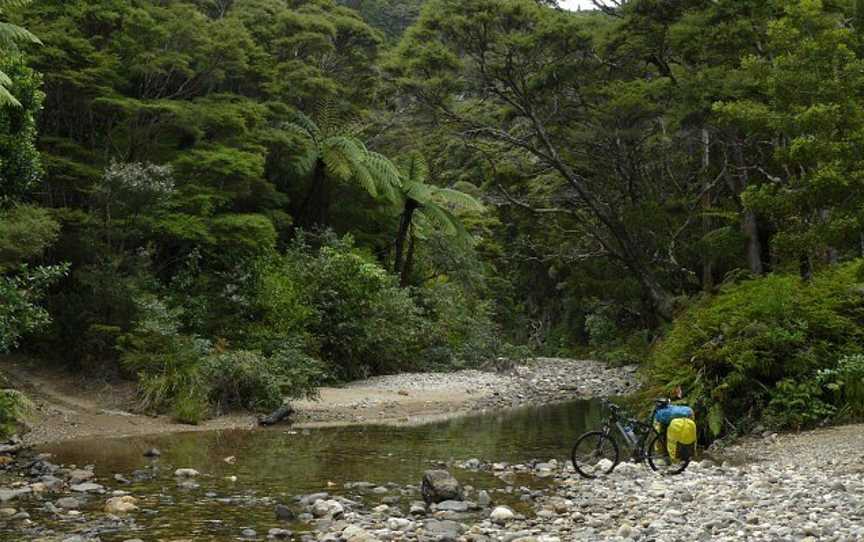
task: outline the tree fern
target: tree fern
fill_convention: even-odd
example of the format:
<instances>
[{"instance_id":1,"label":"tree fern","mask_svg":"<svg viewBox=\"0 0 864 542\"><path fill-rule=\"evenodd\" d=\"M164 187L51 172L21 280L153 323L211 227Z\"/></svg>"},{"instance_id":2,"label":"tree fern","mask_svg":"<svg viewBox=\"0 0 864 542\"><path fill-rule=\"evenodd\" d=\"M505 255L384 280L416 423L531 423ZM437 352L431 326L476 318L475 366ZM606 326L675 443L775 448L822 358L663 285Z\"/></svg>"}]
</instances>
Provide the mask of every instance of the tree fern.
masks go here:
<instances>
[{"instance_id":1,"label":"tree fern","mask_svg":"<svg viewBox=\"0 0 864 542\"><path fill-rule=\"evenodd\" d=\"M394 203L398 202L402 179L396 166L385 156L368 150L362 140L355 136L354 126L349 122L343 122L335 105L330 101L323 101L316 116L319 122L300 112L294 113L282 128L303 141L306 148L296 161L300 174L312 174L312 183L325 184L328 178L343 183L355 183L374 198L386 200ZM313 186L312 191L316 193L326 193L323 186ZM324 201L316 203L326 207L329 202ZM316 204L309 196L307 205ZM322 216L315 221L320 225Z\"/></svg>"},{"instance_id":2,"label":"tree fern","mask_svg":"<svg viewBox=\"0 0 864 542\"><path fill-rule=\"evenodd\" d=\"M0 22L0 56L7 57L18 51L17 45L22 42L41 44L41 41L33 34L24 28L7 22ZM11 105L16 107L20 107L20 103L12 94L9 89L12 85L12 81L5 72L0 71L0 106ZM0 0L0 17L5 16L8 9L13 8L21 8L31 3L31 0Z\"/></svg>"},{"instance_id":3,"label":"tree fern","mask_svg":"<svg viewBox=\"0 0 864 542\"><path fill-rule=\"evenodd\" d=\"M402 284L406 286L412 265L414 238L425 239L437 232L446 236L468 240L470 236L457 214L467 212L481 212L484 206L470 194L454 188L443 188L428 184L429 170L427 163L421 154L415 151L408 154L400 162L402 178L401 186L402 190L403 210L395 243L394 271L400 274ZM404 256L406 241L409 246L408 255Z\"/></svg>"}]
</instances>

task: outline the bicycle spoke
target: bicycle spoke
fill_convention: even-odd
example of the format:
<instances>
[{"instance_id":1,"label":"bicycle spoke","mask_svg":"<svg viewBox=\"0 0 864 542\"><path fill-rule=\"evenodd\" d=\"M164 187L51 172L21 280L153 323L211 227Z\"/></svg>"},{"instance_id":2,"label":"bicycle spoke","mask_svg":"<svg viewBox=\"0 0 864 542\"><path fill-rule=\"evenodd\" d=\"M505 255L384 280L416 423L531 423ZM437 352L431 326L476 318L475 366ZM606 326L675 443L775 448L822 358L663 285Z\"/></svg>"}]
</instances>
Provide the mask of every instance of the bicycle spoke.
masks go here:
<instances>
[{"instance_id":1,"label":"bicycle spoke","mask_svg":"<svg viewBox=\"0 0 864 542\"><path fill-rule=\"evenodd\" d=\"M580 439L573 451L573 459L584 476L593 477L610 471L617 460L617 450L614 443L610 438L597 433L589 435L585 438Z\"/></svg>"}]
</instances>

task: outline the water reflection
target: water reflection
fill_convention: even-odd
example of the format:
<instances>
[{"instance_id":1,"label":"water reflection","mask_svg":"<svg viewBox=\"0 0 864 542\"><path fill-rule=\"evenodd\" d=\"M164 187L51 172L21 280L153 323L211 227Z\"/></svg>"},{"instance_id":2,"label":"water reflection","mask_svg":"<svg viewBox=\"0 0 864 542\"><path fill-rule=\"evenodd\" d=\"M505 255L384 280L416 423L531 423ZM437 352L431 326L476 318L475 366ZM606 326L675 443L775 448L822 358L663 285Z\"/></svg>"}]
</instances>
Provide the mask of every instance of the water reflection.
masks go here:
<instances>
[{"instance_id":1,"label":"water reflection","mask_svg":"<svg viewBox=\"0 0 864 542\"><path fill-rule=\"evenodd\" d=\"M268 496L287 503L291 496L320 491L341 492L345 481L363 481L377 483L417 484L432 462L478 458L485 461L517 462L532 459L566 458L577 435L598 425L602 413L599 402L581 401L572 403L471 416L415 427L363 426L306 430L284 429L177 434L146 437L67 442L42 450L55 454L55 460L67 464L96 464L98 477L109 481L116 472L128 476L134 471L155 463L159 468L157 479L133 484L128 491L145 498L145 505L159 513L138 515L139 524L146 525L148 537L162 536L171 539L194 535L196 540L233 540L241 527L250 526L261 532L277 525L271 505L249 501L248 496ZM189 491L177 488L172 470L185 467L201 471L200 490ZM454 474L464 482L485 488L499 487L503 484L492 476L455 470ZM155 447L163 453L155 462L143 457L145 450ZM204 492L214 492L220 497L244 497L228 503L206 497ZM223 460L231 455L237 460L232 465ZM236 475L236 483L225 479ZM165 499L175 504L165 507Z\"/></svg>"}]
</instances>

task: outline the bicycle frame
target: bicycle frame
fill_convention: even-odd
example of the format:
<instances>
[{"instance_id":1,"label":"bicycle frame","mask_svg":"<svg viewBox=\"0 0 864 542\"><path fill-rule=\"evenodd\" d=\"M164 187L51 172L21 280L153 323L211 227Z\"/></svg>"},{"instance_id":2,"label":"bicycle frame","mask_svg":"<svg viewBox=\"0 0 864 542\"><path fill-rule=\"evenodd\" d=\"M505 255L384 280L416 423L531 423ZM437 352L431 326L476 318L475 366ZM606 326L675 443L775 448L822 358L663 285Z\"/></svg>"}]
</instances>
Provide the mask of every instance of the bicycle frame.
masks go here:
<instances>
[{"instance_id":1,"label":"bicycle frame","mask_svg":"<svg viewBox=\"0 0 864 542\"><path fill-rule=\"evenodd\" d=\"M659 407L655 405L649 417L649 424L636 419L626 418L622 418L617 410L610 408L610 414L604 422L602 430L605 436L612 438L612 431L613 427L617 429L627 446L633 449L641 459L643 453L643 449L648 439L648 437L654 429L652 423ZM630 425L633 429L632 434L626 430L626 425Z\"/></svg>"}]
</instances>

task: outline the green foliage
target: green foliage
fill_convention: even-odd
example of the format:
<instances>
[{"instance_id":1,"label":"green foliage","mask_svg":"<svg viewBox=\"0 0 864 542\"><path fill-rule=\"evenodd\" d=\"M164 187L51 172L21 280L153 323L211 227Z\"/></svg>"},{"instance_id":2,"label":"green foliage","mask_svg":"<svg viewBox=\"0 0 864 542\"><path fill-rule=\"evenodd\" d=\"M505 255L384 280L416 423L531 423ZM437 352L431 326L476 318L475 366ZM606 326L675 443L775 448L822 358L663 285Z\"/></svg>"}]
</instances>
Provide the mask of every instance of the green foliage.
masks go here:
<instances>
[{"instance_id":1,"label":"green foliage","mask_svg":"<svg viewBox=\"0 0 864 542\"><path fill-rule=\"evenodd\" d=\"M0 5L0 16L5 20L0 22L0 58L7 59L13 56L18 52L17 45L23 42L41 44L40 40L25 28L5 21L8 8L20 8L30 4L31 0L1 0ZM15 78L14 74L9 73L8 66L2 65L0 69L0 106L22 107L22 102L15 94L15 90L11 88Z\"/></svg>"},{"instance_id":2,"label":"green foliage","mask_svg":"<svg viewBox=\"0 0 864 542\"><path fill-rule=\"evenodd\" d=\"M209 386L209 400L218 412L242 409L261 412L272 410L281 405L284 397L293 398L314 397L322 379L323 369L321 364L290 345L283 345L268 357L257 352L237 350L215 353L207 357L203 362L202 371Z\"/></svg>"},{"instance_id":3,"label":"green foliage","mask_svg":"<svg viewBox=\"0 0 864 542\"><path fill-rule=\"evenodd\" d=\"M356 10L370 25L382 31L388 39L398 39L401 35L418 17L424 0L339 0L339 3Z\"/></svg>"},{"instance_id":4,"label":"green foliage","mask_svg":"<svg viewBox=\"0 0 864 542\"><path fill-rule=\"evenodd\" d=\"M455 367L477 367L504 354L509 345L503 343L498 325L494 322L491 303L476 298L455 283L439 281L414 291L417 302L423 310L423 315L427 322L424 326L427 343L419 358L420 362L414 369L427 370L445 370Z\"/></svg>"},{"instance_id":5,"label":"green foliage","mask_svg":"<svg viewBox=\"0 0 864 542\"><path fill-rule=\"evenodd\" d=\"M21 263L39 255L58 238L59 230L59 225L45 209L26 205L17 205L7 209L0 208L0 272L15 267Z\"/></svg>"},{"instance_id":6,"label":"green foliage","mask_svg":"<svg viewBox=\"0 0 864 542\"><path fill-rule=\"evenodd\" d=\"M0 438L4 438L12 435L19 429L19 423L32 408L32 404L28 398L23 394L13 389L0 389Z\"/></svg>"},{"instance_id":7,"label":"green foliage","mask_svg":"<svg viewBox=\"0 0 864 542\"><path fill-rule=\"evenodd\" d=\"M172 408L180 422L197 423L202 418L204 413L201 408L202 399L207 397L207 383L200 370L200 360L211 351L209 343L180 334L179 318L181 310L169 308L163 301L154 296L146 296L137 300L139 315L133 331L120 339L123 367L137 375L139 382L139 395L140 407L145 411L162 412Z\"/></svg>"},{"instance_id":8,"label":"green foliage","mask_svg":"<svg viewBox=\"0 0 864 542\"><path fill-rule=\"evenodd\" d=\"M724 429L719 417L724 417L737 426L745 425L767 414L771 421L785 427L810 424L831 416L835 409L845 408L847 401L842 395L832 399L823 394L824 386L819 380L820 371L835 368L844 356L860 353L864 303L857 275L861 264L856 262L821 272L809 284L794 276L778 274L724 286L719 294L697 303L677 320L670 333L653 352L651 363L653 377L659 383L672 389L681 385L689 399L701 412L708 412L715 435Z\"/></svg>"},{"instance_id":9,"label":"green foliage","mask_svg":"<svg viewBox=\"0 0 864 542\"><path fill-rule=\"evenodd\" d=\"M0 275L0 353L8 351L18 346L20 337L44 327L51 321L50 315L40 304L45 291L48 287L67 272L68 266L43 266L31 268L23 265L10 274Z\"/></svg>"},{"instance_id":10,"label":"green foliage","mask_svg":"<svg viewBox=\"0 0 864 542\"><path fill-rule=\"evenodd\" d=\"M613 319L603 311L598 311L588 315L585 320L585 327L589 337L589 342L591 346L600 347L611 345L617 339L619 334L618 329Z\"/></svg>"},{"instance_id":11,"label":"green foliage","mask_svg":"<svg viewBox=\"0 0 864 542\"><path fill-rule=\"evenodd\" d=\"M822 400L822 386L817 382L813 381L797 382L792 379L784 379L777 383L765 413L765 419L774 426L799 429L803 427L811 427L833 417L836 413L836 407Z\"/></svg>"},{"instance_id":12,"label":"green foliage","mask_svg":"<svg viewBox=\"0 0 864 542\"><path fill-rule=\"evenodd\" d=\"M182 332L183 309L170 307L155 295L145 295L137 300L139 315L131 332L121 337L122 362L126 369L135 373L139 382L139 403L142 410L154 412L171 412L178 421L194 424L216 412L221 413L237 409L260 411L274 408L283 402L283 397L297 398L314 396L323 377L324 370L320 363L302 353L290 340L283 338L281 343L272 346L269 355L247 350L228 350L223 342L214 347L207 341Z\"/></svg>"},{"instance_id":13,"label":"green foliage","mask_svg":"<svg viewBox=\"0 0 864 542\"><path fill-rule=\"evenodd\" d=\"M318 397L318 388L328 377L327 369L324 363L306 354L297 340L285 339L269 355L269 362L274 368L274 372L279 375L281 393L283 397L298 399L314 399Z\"/></svg>"},{"instance_id":14,"label":"green foliage","mask_svg":"<svg viewBox=\"0 0 864 542\"><path fill-rule=\"evenodd\" d=\"M21 55L9 55L3 54L0 58L0 158L0 206L25 195L36 186L42 175L42 166L36 146L36 136L37 118L41 110L44 96L41 90L42 81L40 76L26 65ZM0 36L0 48L4 39Z\"/></svg>"},{"instance_id":15,"label":"green foliage","mask_svg":"<svg viewBox=\"0 0 864 542\"><path fill-rule=\"evenodd\" d=\"M401 290L393 277L378 265L355 249L353 239L348 237L341 239L329 239L318 249L313 249L299 239L270 272L281 274L288 279L278 279L288 303L270 303L270 309L284 310L287 306L294 321L281 321L280 328L303 329L314 339L315 349L335 377L344 380L399 370L420 351L422 335L422 321L420 313L407 291ZM296 306L299 294L306 308ZM274 315L264 315L265 321L275 321ZM275 284L274 278L264 283Z\"/></svg>"},{"instance_id":16,"label":"green foliage","mask_svg":"<svg viewBox=\"0 0 864 542\"><path fill-rule=\"evenodd\" d=\"M279 370L271 360L254 352L246 351L227 351L220 353L216 353L207 357L202 369L205 378L210 384L210 401L220 413L241 408L255 411L271 410L282 404L282 397L279 376Z\"/></svg>"},{"instance_id":17,"label":"green foliage","mask_svg":"<svg viewBox=\"0 0 864 542\"><path fill-rule=\"evenodd\" d=\"M846 417L857 420L864 418L864 355L857 354L842 357L835 367L821 370L817 374L817 380L831 399L831 402L837 405L841 405L840 415Z\"/></svg>"}]
</instances>

